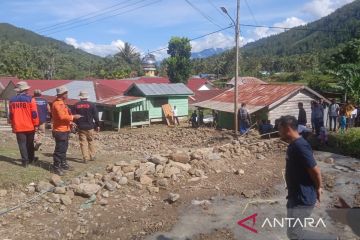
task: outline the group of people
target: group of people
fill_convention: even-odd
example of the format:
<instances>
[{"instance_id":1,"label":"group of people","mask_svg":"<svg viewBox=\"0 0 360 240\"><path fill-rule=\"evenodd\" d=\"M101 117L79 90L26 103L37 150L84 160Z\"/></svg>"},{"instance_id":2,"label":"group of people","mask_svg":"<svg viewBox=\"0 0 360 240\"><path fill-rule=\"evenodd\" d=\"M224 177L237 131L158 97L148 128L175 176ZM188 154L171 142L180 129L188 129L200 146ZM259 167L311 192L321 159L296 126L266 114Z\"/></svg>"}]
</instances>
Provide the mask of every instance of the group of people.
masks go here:
<instances>
[{"instance_id":1,"label":"group of people","mask_svg":"<svg viewBox=\"0 0 360 240\"><path fill-rule=\"evenodd\" d=\"M190 118L190 121L189 121L191 124L192 128L197 128L203 125L204 123L204 115L202 110L200 108L197 112L197 110L194 110Z\"/></svg>"},{"instance_id":2,"label":"group of people","mask_svg":"<svg viewBox=\"0 0 360 240\"><path fill-rule=\"evenodd\" d=\"M35 151L39 149L42 137L45 133L46 125L49 116L51 118L52 126L52 135L55 140L55 149L53 155L53 172L59 175L64 175L64 171L72 170L72 167L68 164L66 156L69 143L69 135L72 129L76 128L79 136L80 145L84 162L95 160L95 145L94 141L95 135L95 130L100 132L98 113L96 105L88 101L89 96L87 92L81 91L79 95L80 101L76 103L71 111L65 102L68 96L68 90L64 87L60 87L56 89L56 100L50 106L46 99L41 96L41 90L34 90L34 96L29 96L29 91L30 87L27 82L22 81L16 84L15 90L18 94L10 99L9 110L10 110L9 121L16 136L22 160L22 165L25 167L39 159L35 157Z\"/></svg>"},{"instance_id":3,"label":"group of people","mask_svg":"<svg viewBox=\"0 0 360 240\"><path fill-rule=\"evenodd\" d=\"M311 101L311 123L313 131L318 136L322 134L326 129L327 122L329 121L329 130L335 132L339 130L342 134L349 128L356 126L357 120L360 116L358 113L358 109L355 107L348 101L340 107L340 106L335 99L331 99L331 104L329 105L320 99L319 101ZM299 125L306 126L307 122L306 113L303 106L303 102L298 104L299 110L298 121Z\"/></svg>"}]
</instances>

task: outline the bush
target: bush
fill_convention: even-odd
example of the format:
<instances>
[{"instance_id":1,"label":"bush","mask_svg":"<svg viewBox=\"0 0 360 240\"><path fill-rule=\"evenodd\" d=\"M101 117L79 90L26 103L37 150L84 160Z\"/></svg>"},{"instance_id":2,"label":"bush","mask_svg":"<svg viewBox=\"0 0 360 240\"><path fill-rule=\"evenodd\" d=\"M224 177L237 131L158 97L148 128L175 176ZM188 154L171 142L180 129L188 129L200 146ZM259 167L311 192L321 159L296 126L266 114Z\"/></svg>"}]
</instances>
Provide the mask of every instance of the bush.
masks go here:
<instances>
[{"instance_id":1,"label":"bush","mask_svg":"<svg viewBox=\"0 0 360 240\"><path fill-rule=\"evenodd\" d=\"M341 153L345 155L347 155L360 158L360 128L353 128L348 131L344 134L341 134L331 135L331 138L329 140L330 147L334 147Z\"/></svg>"}]
</instances>

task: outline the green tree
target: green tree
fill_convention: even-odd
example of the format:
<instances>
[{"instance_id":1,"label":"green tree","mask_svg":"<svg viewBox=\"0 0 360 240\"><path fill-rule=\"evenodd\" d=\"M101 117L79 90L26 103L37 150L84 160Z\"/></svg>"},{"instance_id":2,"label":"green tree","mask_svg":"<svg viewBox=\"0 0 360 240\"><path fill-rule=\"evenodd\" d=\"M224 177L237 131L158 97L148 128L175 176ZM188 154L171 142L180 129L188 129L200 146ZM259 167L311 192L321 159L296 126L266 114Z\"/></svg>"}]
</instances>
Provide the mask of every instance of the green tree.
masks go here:
<instances>
[{"instance_id":1,"label":"green tree","mask_svg":"<svg viewBox=\"0 0 360 240\"><path fill-rule=\"evenodd\" d=\"M172 37L169 43L167 53L171 56L166 60L167 68L167 74L171 82L176 83L184 83L186 84L191 74L192 67L190 59L191 55L191 46L189 38Z\"/></svg>"}]
</instances>

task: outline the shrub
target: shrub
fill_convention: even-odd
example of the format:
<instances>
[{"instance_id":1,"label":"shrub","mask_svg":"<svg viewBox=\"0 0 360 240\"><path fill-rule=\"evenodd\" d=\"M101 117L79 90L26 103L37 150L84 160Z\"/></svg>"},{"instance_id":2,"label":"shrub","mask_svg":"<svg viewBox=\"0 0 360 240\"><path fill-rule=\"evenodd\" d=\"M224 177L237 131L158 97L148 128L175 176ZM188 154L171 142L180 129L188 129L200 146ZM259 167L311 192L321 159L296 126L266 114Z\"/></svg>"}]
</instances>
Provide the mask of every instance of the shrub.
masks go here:
<instances>
[{"instance_id":1,"label":"shrub","mask_svg":"<svg viewBox=\"0 0 360 240\"><path fill-rule=\"evenodd\" d=\"M331 139L329 139L329 143L331 147L335 147L340 152L345 155L353 156L356 157L360 157L360 128L353 128L348 130L345 134L341 134L331 135Z\"/></svg>"}]
</instances>

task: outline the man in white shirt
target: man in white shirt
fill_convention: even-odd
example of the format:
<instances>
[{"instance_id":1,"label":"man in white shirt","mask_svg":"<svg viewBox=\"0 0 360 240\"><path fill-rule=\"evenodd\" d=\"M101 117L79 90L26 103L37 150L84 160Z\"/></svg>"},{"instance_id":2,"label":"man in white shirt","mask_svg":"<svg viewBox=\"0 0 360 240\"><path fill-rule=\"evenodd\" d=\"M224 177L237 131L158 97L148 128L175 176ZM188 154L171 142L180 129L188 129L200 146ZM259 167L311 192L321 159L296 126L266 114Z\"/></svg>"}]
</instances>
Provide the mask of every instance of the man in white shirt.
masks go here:
<instances>
[{"instance_id":1,"label":"man in white shirt","mask_svg":"<svg viewBox=\"0 0 360 240\"><path fill-rule=\"evenodd\" d=\"M173 114L173 120L174 124L180 125L178 117L177 110L176 106L175 105L172 112Z\"/></svg>"},{"instance_id":2,"label":"man in white shirt","mask_svg":"<svg viewBox=\"0 0 360 240\"><path fill-rule=\"evenodd\" d=\"M339 106L333 98L329 107L329 117L330 121L329 130L335 132L336 130L336 126L338 119L340 107ZM333 124L333 129L332 127Z\"/></svg>"}]
</instances>

